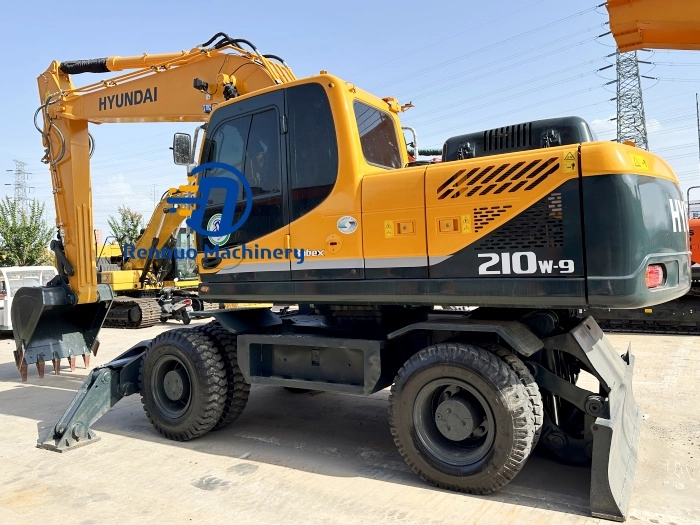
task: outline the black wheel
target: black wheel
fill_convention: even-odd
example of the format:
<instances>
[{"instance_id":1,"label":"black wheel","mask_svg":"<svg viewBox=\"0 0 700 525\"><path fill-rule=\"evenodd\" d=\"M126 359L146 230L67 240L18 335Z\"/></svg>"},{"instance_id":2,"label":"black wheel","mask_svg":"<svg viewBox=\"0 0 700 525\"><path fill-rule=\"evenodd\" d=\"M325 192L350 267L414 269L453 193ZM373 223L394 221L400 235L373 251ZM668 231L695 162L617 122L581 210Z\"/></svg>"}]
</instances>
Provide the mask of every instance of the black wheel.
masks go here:
<instances>
[{"instance_id":1,"label":"black wheel","mask_svg":"<svg viewBox=\"0 0 700 525\"><path fill-rule=\"evenodd\" d=\"M192 302L191 305L194 311L202 311L205 309L203 303L199 298L193 297L191 299Z\"/></svg>"},{"instance_id":2,"label":"black wheel","mask_svg":"<svg viewBox=\"0 0 700 525\"><path fill-rule=\"evenodd\" d=\"M544 415L544 410L542 397L538 386L534 378L521 359L504 347L497 345L488 345L484 347L493 353L503 360L517 375L525 387L528 393L533 418L534 430L534 434L532 446L532 450L534 450L539 440L543 425Z\"/></svg>"},{"instance_id":3,"label":"black wheel","mask_svg":"<svg viewBox=\"0 0 700 525\"><path fill-rule=\"evenodd\" d=\"M189 325L191 321L191 319L189 315L185 310L181 315L181 320L184 325Z\"/></svg>"},{"instance_id":4,"label":"black wheel","mask_svg":"<svg viewBox=\"0 0 700 525\"><path fill-rule=\"evenodd\" d=\"M433 485L447 489L478 494L484 494L497 490L515 477L524 464L530 451L534 434L534 428L527 390L513 370L505 362L485 349L465 344L450 343L435 345L422 350L410 358L399 371L391 390L389 405L389 420L392 434L399 451L406 462L421 478Z\"/></svg>"},{"instance_id":5,"label":"black wheel","mask_svg":"<svg viewBox=\"0 0 700 525\"><path fill-rule=\"evenodd\" d=\"M237 363L237 346L235 336L221 326L217 320L197 328L211 338L223 362L226 376L227 392L223 410L221 415L213 429L217 430L226 426L238 418L242 413L246 406L250 390L250 384L246 382Z\"/></svg>"},{"instance_id":6,"label":"black wheel","mask_svg":"<svg viewBox=\"0 0 700 525\"><path fill-rule=\"evenodd\" d=\"M223 360L209 337L188 329L165 331L152 341L141 364L140 375L142 403L149 419L158 432L171 439L181 441L191 440L208 432L217 424L224 409L226 398L226 375Z\"/></svg>"}]
</instances>

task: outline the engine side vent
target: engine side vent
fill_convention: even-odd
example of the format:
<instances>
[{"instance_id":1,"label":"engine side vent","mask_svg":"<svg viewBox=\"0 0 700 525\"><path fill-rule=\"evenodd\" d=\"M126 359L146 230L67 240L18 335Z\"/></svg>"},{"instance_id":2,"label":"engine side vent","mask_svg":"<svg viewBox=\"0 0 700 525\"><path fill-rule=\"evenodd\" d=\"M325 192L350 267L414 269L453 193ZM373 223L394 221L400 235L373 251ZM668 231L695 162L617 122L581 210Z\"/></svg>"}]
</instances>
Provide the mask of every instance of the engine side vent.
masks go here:
<instances>
[{"instance_id":1,"label":"engine side vent","mask_svg":"<svg viewBox=\"0 0 700 525\"><path fill-rule=\"evenodd\" d=\"M534 248L554 248L564 246L564 240L562 195L557 191L544 198L484 239L477 243L474 250L485 251L521 251ZM475 232L492 222L495 218L488 219L483 213L484 208L474 209L474 216Z\"/></svg>"},{"instance_id":2,"label":"engine side vent","mask_svg":"<svg viewBox=\"0 0 700 525\"><path fill-rule=\"evenodd\" d=\"M528 163L522 162L485 166L472 169L468 171L464 169L458 171L446 179L437 189L438 200L449 198L453 199L463 196L470 197L476 194L480 196L497 195L505 191L513 193L519 190L529 191L535 188L549 176L559 169L558 157L552 157L548 159L535 159Z\"/></svg>"},{"instance_id":3,"label":"engine side vent","mask_svg":"<svg viewBox=\"0 0 700 525\"><path fill-rule=\"evenodd\" d=\"M473 213L474 223L474 230L477 232L488 226L499 217L508 211L513 206L507 205L503 206L495 206L475 208Z\"/></svg>"}]
</instances>

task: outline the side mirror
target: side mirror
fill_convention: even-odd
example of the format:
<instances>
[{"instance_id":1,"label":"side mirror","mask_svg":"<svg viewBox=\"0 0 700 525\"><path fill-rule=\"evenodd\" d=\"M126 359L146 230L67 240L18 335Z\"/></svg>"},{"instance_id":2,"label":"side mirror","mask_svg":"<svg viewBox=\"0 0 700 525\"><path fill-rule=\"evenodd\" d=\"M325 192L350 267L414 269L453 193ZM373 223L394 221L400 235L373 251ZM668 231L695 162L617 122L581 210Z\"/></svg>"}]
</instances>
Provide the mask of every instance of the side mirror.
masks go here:
<instances>
[{"instance_id":1,"label":"side mirror","mask_svg":"<svg viewBox=\"0 0 700 525\"><path fill-rule=\"evenodd\" d=\"M176 165L187 165L190 163L191 141L190 135L185 133L175 133L173 140L173 160Z\"/></svg>"}]
</instances>

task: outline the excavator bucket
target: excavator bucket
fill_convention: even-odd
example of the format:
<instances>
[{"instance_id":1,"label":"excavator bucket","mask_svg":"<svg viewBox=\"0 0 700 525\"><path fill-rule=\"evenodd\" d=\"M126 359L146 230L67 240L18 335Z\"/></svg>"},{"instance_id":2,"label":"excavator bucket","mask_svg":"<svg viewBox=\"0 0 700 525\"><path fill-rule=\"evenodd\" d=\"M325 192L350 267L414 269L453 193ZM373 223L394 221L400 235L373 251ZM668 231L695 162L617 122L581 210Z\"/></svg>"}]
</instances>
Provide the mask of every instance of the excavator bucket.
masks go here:
<instances>
[{"instance_id":1,"label":"excavator bucket","mask_svg":"<svg viewBox=\"0 0 700 525\"><path fill-rule=\"evenodd\" d=\"M68 358L71 371L75 370L75 363L77 356L82 356L87 369L90 355L97 352L99 331L112 303L114 296L110 287L106 285L98 285L99 300L93 303L83 304L75 304L74 297L65 285L41 287L21 288L16 292L12 305L11 317L16 348L14 353L16 363L23 381L27 381L28 365L36 364L39 376L43 378L45 361L52 360L55 375L60 372L60 361L64 358Z\"/></svg>"}]
</instances>

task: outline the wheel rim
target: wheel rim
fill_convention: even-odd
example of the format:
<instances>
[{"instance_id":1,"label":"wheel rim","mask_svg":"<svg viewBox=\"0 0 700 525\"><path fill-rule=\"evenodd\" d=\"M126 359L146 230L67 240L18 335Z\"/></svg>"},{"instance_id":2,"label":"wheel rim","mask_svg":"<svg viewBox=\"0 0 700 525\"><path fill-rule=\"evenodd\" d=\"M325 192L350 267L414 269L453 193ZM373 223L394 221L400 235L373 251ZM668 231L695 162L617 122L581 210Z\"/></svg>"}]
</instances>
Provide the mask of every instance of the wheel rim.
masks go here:
<instances>
[{"instance_id":1,"label":"wheel rim","mask_svg":"<svg viewBox=\"0 0 700 525\"><path fill-rule=\"evenodd\" d=\"M423 386L416 397L413 410L413 417L416 434L426 451L443 462L458 467L471 465L484 458L492 447L496 431L493 411L483 395L469 383L456 379L445 378L433 381Z\"/></svg>"},{"instance_id":2,"label":"wheel rim","mask_svg":"<svg viewBox=\"0 0 700 525\"><path fill-rule=\"evenodd\" d=\"M191 403L191 390L192 384L190 376L183 361L173 355L167 355L160 358L154 365L151 380L151 388L155 403L166 416L172 419L178 418L186 413Z\"/></svg>"}]
</instances>

